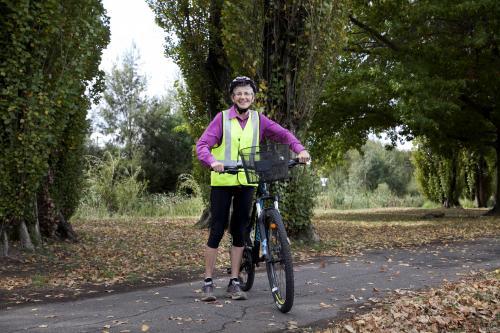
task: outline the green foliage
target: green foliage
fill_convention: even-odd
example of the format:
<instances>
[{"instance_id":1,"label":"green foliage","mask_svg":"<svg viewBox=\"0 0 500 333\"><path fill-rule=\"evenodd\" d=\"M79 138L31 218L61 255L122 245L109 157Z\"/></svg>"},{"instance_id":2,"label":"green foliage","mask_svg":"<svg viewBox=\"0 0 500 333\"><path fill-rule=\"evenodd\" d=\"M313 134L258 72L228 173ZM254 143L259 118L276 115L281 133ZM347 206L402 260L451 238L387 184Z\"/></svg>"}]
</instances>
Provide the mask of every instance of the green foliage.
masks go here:
<instances>
[{"instance_id":1,"label":"green foliage","mask_svg":"<svg viewBox=\"0 0 500 333\"><path fill-rule=\"evenodd\" d=\"M405 194L407 186L411 178L412 170L410 162L409 153L395 150L387 150L379 143L368 141L362 148L362 158L353 156L354 152L350 153L350 157L351 161L350 165L349 176L356 180L359 185L370 191L374 190L382 183L388 185L392 191L399 195Z\"/></svg>"},{"instance_id":2,"label":"green foliage","mask_svg":"<svg viewBox=\"0 0 500 333\"><path fill-rule=\"evenodd\" d=\"M297 167L292 170L292 179L288 182L279 183L275 186L274 190L279 193L280 201L280 211L286 224L288 232L291 237L299 238L304 233L309 232L310 224L310 220L313 214L314 207L315 203L314 199L319 189L318 179L316 174L311 168L305 167Z\"/></svg>"},{"instance_id":3,"label":"green foliage","mask_svg":"<svg viewBox=\"0 0 500 333\"><path fill-rule=\"evenodd\" d=\"M328 177L328 184L321 192L317 200L317 207L321 209L347 209L408 206L417 207L422 204L422 199L415 187L413 176L414 171L411 162L412 152L395 150L396 149L387 150L380 142L368 141L361 149L361 153L354 150L348 151L344 156L342 164L337 164L334 169L323 168L322 175Z\"/></svg>"},{"instance_id":4,"label":"green foliage","mask_svg":"<svg viewBox=\"0 0 500 333\"><path fill-rule=\"evenodd\" d=\"M171 192L175 191L176 187L176 183L180 175L190 172L192 167L192 156L191 151L193 144L193 139L187 132L187 123L183 118L181 114L173 112L173 97L166 97L161 100L154 100L150 101L147 109L140 122L139 127L142 133L140 141L141 157L141 165L144 171L144 177L148 182L148 192L152 193Z\"/></svg>"},{"instance_id":5,"label":"green foliage","mask_svg":"<svg viewBox=\"0 0 500 333\"><path fill-rule=\"evenodd\" d=\"M263 30L265 18L264 5L264 1L243 1L224 1L222 16L223 27L221 31L226 53L233 72L239 75L245 75L257 79L262 77L263 55L263 48L259 46L263 45ZM239 17L245 19L234 19ZM247 47L250 45L254 47Z\"/></svg>"},{"instance_id":6,"label":"green foliage","mask_svg":"<svg viewBox=\"0 0 500 333\"><path fill-rule=\"evenodd\" d=\"M313 122L311 140L315 146L315 150L323 153L333 161L351 146L360 146L370 131L390 130L395 143L397 134L405 136L425 136L435 153L444 154L450 147L461 147L487 155L490 148L495 146L496 154L500 154L500 147L497 143L500 117L497 100L500 82L492 69L500 66L498 38L500 6L494 0L468 1L392 1L354 1L348 24L348 44L317 108L319 112ZM443 175L441 182L446 183L447 176Z\"/></svg>"},{"instance_id":7,"label":"green foliage","mask_svg":"<svg viewBox=\"0 0 500 333\"><path fill-rule=\"evenodd\" d=\"M122 145L127 156L131 159L138 153L141 134L141 129L140 125L146 111L147 105L147 101L145 97L146 81L145 77L140 74L138 68L140 57L134 45L124 55L121 64L114 64L110 74L106 76L106 89L104 92L104 97L105 105L99 109L99 113L104 121L98 125L104 135L112 135L114 142Z\"/></svg>"},{"instance_id":8,"label":"green foliage","mask_svg":"<svg viewBox=\"0 0 500 333\"><path fill-rule=\"evenodd\" d=\"M0 150L0 220L12 220L27 219L31 216L34 199L42 183L46 183L58 206L67 214L71 214L77 201L81 172L81 152L88 126L86 116L90 100L96 97L101 89L101 73L98 68L102 51L109 41L108 19L99 0L72 1L48 0L43 2L23 1L0 1L1 46L2 52L0 59ZM55 179L47 177L50 169Z\"/></svg>"},{"instance_id":9,"label":"green foliage","mask_svg":"<svg viewBox=\"0 0 500 333\"><path fill-rule=\"evenodd\" d=\"M186 89L192 107L189 118L196 122L200 119L207 121L215 116L217 112L221 111L229 100L227 93L227 85L231 77L231 73L221 41L221 13L224 0L209 1L205 0L180 0L176 1L146 0L155 13L157 22L167 33L165 48L165 53L173 59L180 68L186 83Z\"/></svg>"},{"instance_id":10,"label":"green foliage","mask_svg":"<svg viewBox=\"0 0 500 333\"><path fill-rule=\"evenodd\" d=\"M155 13L157 22L167 33L165 52L168 56L172 57L180 68L186 85L177 82L177 88L180 108L185 119L189 119L188 130L193 138L199 138L208 123L218 112L224 109L230 100L227 91L227 86L231 78L231 69L228 63L221 39L221 14L224 1L220 0L213 1L203 0L180 0L176 1L146 0ZM194 175L199 184L201 184L204 197L208 198L209 192L208 171L199 169L199 164L193 154Z\"/></svg>"},{"instance_id":11,"label":"green foliage","mask_svg":"<svg viewBox=\"0 0 500 333\"><path fill-rule=\"evenodd\" d=\"M314 156L321 156L321 162L325 165L331 165L341 161L345 153L350 149L359 149L367 142L369 132L376 133L396 128L400 123L398 119L393 101L395 94L395 84L390 81L390 75L394 68L384 68L385 64L381 64L369 57L362 60L348 54L343 54L335 65L332 75L328 77L322 94L317 105L308 135L308 139L312 144L312 152Z\"/></svg>"},{"instance_id":12,"label":"green foliage","mask_svg":"<svg viewBox=\"0 0 500 333\"><path fill-rule=\"evenodd\" d=\"M85 219L103 219L121 217L130 218L153 217L190 217L199 216L203 209L203 203L200 197L191 197L168 193L164 194L146 194L136 200L132 205L135 209L121 212L119 211L110 216L109 212L105 206L98 202L92 202L84 200L78 208L75 214L76 219L84 218Z\"/></svg>"},{"instance_id":13,"label":"green foliage","mask_svg":"<svg viewBox=\"0 0 500 333\"><path fill-rule=\"evenodd\" d=\"M421 138L418 141L418 149L414 152L413 161L416 167L416 178L420 189L426 198L436 203L439 203L448 207L451 205L460 205L459 198L464 198L466 203L477 199L477 196L484 196L485 206L491 193L491 176L492 170L488 170L487 165L483 166L487 170L481 170L480 165L484 159L480 153L461 148L450 149L447 153L436 152L425 139ZM482 180L479 176L479 173L486 173L482 176ZM479 190L480 186L485 188Z\"/></svg>"},{"instance_id":14,"label":"green foliage","mask_svg":"<svg viewBox=\"0 0 500 333\"><path fill-rule=\"evenodd\" d=\"M201 189L200 187L192 175L188 174L183 174L179 175L176 187L176 194L180 196L196 197L200 197L201 195Z\"/></svg>"},{"instance_id":15,"label":"green foliage","mask_svg":"<svg viewBox=\"0 0 500 333\"><path fill-rule=\"evenodd\" d=\"M136 163L132 163L120 156L106 152L103 159L99 159L95 157L89 157L86 179L86 186L81 204L84 208L85 206L96 207L105 207L109 215L117 213L122 214L134 211L137 207L137 203L143 195L147 185L146 183L139 180L139 175L141 171L140 167L135 167Z\"/></svg>"},{"instance_id":16,"label":"green foliage","mask_svg":"<svg viewBox=\"0 0 500 333\"><path fill-rule=\"evenodd\" d=\"M343 44L337 42L343 39L343 22L346 16L344 4L348 1L336 1L300 0L284 2L274 1L165 1L149 0L149 4L155 11L159 23L173 38L167 39L166 52L176 60L186 80L186 95L182 95L185 112L193 122L190 132L196 137L200 136L209 119L224 108L229 99L226 89L232 74L253 76L259 84L260 90L255 108L263 109L282 125L300 136L307 130L312 113L312 107L324 83L324 77ZM204 193L207 186L207 172L199 169L195 163L195 177L201 185ZM305 218L296 224L299 231L304 225L310 226L310 215L305 216L301 210L293 215ZM313 205L313 191L303 197L305 207ZM306 188L299 190L304 194ZM295 224L289 224L293 230Z\"/></svg>"},{"instance_id":17,"label":"green foliage","mask_svg":"<svg viewBox=\"0 0 500 333\"><path fill-rule=\"evenodd\" d=\"M424 199L419 193L410 193L403 195L397 195L391 190L387 184L383 183L379 184L377 188L373 191L369 191L363 188L353 186L348 182L337 185L332 185L318 195L316 201L316 209L320 211L334 209L342 210L361 209L373 208L396 207L421 207L424 203Z\"/></svg>"},{"instance_id":18,"label":"green foliage","mask_svg":"<svg viewBox=\"0 0 500 333\"><path fill-rule=\"evenodd\" d=\"M272 1L250 1L224 2L222 31L225 51L234 73L252 75L259 83L260 93L257 97L257 108L262 107L265 113L300 137L306 132L313 112L313 106L324 84L324 79L342 46L344 38L343 23L346 17L347 1L332 1L297 0L288 2ZM296 176L279 192L283 199L289 233L296 237L310 228L315 192L311 183L304 183L302 178ZM312 176L304 174L303 178L311 180ZM247 17L240 21L239 17ZM287 199L294 202L288 204Z\"/></svg>"}]
</instances>

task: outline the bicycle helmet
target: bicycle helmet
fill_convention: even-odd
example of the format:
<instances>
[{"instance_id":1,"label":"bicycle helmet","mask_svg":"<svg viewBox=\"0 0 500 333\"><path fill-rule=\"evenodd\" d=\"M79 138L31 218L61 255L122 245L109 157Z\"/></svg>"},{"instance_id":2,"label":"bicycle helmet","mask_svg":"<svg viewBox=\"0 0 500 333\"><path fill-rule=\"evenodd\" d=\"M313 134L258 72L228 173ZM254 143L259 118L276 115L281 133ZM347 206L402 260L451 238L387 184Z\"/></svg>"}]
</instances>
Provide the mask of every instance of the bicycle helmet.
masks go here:
<instances>
[{"instance_id":1,"label":"bicycle helmet","mask_svg":"<svg viewBox=\"0 0 500 333\"><path fill-rule=\"evenodd\" d=\"M229 86L229 93L232 94L234 89L239 86L241 86L250 85L253 90L254 94L257 93L257 89L256 85L254 81L248 77L244 76L239 76L232 80L232 81Z\"/></svg>"}]
</instances>

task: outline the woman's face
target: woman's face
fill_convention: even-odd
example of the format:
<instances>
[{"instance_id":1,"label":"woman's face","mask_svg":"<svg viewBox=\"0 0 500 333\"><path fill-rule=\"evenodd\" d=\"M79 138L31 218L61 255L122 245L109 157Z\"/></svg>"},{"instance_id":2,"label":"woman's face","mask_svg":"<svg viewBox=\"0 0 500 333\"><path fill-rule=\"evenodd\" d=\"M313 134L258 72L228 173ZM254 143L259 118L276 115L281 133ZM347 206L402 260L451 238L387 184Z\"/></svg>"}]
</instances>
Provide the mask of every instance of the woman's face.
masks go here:
<instances>
[{"instance_id":1,"label":"woman's face","mask_svg":"<svg viewBox=\"0 0 500 333\"><path fill-rule=\"evenodd\" d=\"M245 86L239 86L234 89L231 98L233 102L234 103L241 109L248 109L253 102L254 98L254 93L252 88L249 84Z\"/></svg>"}]
</instances>

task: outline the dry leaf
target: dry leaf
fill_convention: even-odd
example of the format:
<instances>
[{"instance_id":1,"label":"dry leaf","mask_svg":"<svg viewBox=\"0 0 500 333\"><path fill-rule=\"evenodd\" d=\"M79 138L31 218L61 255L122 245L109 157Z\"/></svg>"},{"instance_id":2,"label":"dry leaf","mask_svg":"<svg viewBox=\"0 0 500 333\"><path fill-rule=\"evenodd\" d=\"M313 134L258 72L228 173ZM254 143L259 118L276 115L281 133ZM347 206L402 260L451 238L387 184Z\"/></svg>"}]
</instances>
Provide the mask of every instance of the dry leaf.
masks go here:
<instances>
[{"instance_id":1,"label":"dry leaf","mask_svg":"<svg viewBox=\"0 0 500 333\"><path fill-rule=\"evenodd\" d=\"M344 328L350 333L354 333L356 332L352 326L348 325L344 325Z\"/></svg>"}]
</instances>

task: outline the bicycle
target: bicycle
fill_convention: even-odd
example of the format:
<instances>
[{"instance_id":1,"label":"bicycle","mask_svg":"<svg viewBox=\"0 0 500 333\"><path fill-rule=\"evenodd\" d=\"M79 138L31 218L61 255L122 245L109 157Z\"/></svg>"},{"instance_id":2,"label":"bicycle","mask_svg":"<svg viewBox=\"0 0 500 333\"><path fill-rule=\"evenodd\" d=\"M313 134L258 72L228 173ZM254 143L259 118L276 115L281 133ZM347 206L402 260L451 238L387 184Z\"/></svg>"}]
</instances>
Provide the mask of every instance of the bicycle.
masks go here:
<instances>
[{"instance_id":1,"label":"bicycle","mask_svg":"<svg viewBox=\"0 0 500 333\"><path fill-rule=\"evenodd\" d=\"M294 297L294 288L293 265L289 239L279 210L279 201L278 196L271 193L269 188L271 183L289 179L289 169L299 164L304 164L290 158L290 151L288 145L276 144L270 144L245 148L239 151L242 164L235 166L225 166L224 172L235 174L244 171L248 184L258 184L250 222L247 228L245 245L240 270L240 286L243 291L247 291L252 288L255 276L255 269L261 262L265 262L271 292L276 306L281 312L286 313L290 311L293 305Z\"/></svg>"}]
</instances>

